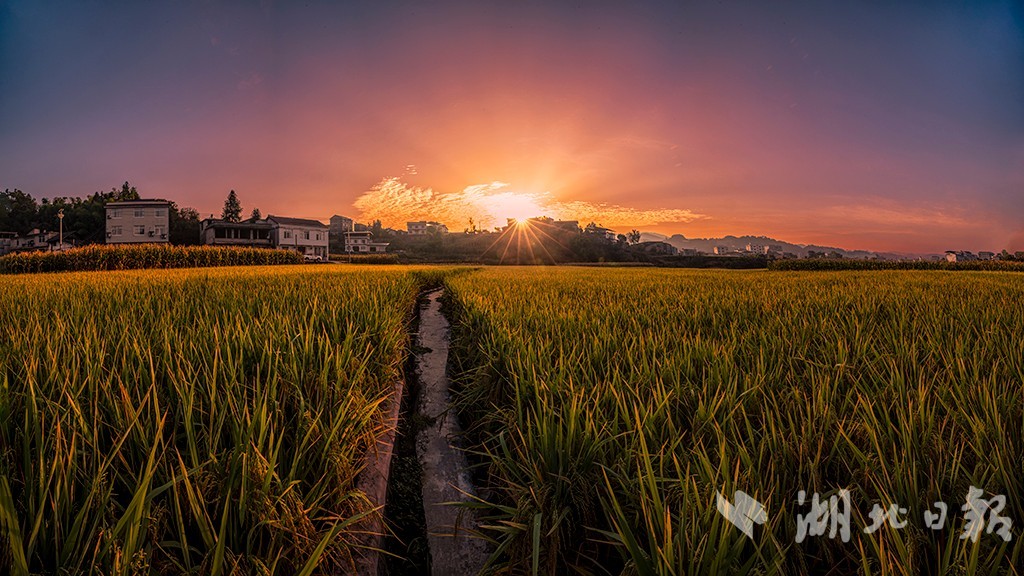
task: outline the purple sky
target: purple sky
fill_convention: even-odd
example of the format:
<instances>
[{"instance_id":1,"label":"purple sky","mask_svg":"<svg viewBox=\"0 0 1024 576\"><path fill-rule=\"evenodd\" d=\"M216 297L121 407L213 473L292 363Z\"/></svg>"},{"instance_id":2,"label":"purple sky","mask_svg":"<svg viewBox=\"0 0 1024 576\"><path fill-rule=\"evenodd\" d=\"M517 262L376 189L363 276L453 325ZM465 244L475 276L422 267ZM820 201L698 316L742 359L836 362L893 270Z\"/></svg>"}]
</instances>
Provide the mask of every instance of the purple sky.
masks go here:
<instances>
[{"instance_id":1,"label":"purple sky","mask_svg":"<svg viewBox=\"0 0 1024 576\"><path fill-rule=\"evenodd\" d=\"M19 188L38 197L86 195L130 180L145 196L170 198L205 215L219 211L228 189L236 189L246 210L325 219L335 213L402 226L406 219L444 219L453 230L532 212L692 237L731 234L765 234L789 241L893 251L1024 250L1024 7L1018 2L712 2L677 3L575 2L370 3L66 2L0 1L0 188Z\"/></svg>"}]
</instances>

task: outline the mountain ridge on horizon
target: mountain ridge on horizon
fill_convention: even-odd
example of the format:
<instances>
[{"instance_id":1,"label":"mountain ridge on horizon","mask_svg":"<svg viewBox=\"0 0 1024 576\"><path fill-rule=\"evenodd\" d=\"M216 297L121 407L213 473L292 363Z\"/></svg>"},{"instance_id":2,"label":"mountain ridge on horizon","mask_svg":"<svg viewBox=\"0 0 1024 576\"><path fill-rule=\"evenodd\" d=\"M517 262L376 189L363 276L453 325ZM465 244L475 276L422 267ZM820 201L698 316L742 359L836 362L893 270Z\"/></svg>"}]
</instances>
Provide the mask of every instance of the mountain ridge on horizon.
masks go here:
<instances>
[{"instance_id":1,"label":"mountain ridge on horizon","mask_svg":"<svg viewBox=\"0 0 1024 576\"><path fill-rule=\"evenodd\" d=\"M850 258L869 258L873 257L894 258L919 258L939 255L932 253L884 252L855 249L850 249L812 244L797 244L765 236L751 235L726 235L721 237L699 238L688 238L679 233L668 235L652 232L641 232L640 241L662 241L672 245L678 249L693 249L712 254L715 246L724 246L736 250L742 250L750 243L771 244L781 246L783 252L789 252L801 257L806 257L810 251L821 252L836 252Z\"/></svg>"}]
</instances>

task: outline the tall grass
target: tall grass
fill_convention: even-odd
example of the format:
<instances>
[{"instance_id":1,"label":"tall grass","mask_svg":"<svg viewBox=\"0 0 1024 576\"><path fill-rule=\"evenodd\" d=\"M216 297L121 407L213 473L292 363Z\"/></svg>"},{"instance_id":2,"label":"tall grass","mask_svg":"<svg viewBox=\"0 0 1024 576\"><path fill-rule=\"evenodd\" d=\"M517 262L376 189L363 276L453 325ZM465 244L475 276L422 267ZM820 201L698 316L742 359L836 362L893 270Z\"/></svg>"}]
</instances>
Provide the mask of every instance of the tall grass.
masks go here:
<instances>
[{"instance_id":1,"label":"tall grass","mask_svg":"<svg viewBox=\"0 0 1024 576\"><path fill-rule=\"evenodd\" d=\"M491 536L498 545L493 567L505 573L548 574L1020 574L1023 561L1020 527L1024 511L1024 280L1017 274L922 272L796 273L534 268L489 270L448 279L460 384L460 409L480 457ZM853 507L850 543L817 536L795 544L797 515L811 512L796 501L800 490L827 496L850 489ZM959 538L964 525L961 509L970 484L1008 497L1004 514L1015 520L1012 542L984 533L977 543ZM749 541L716 512L714 497L743 490L767 505L768 520ZM874 503L907 507L907 528L864 533ZM949 504L944 529L928 530L922 516L936 500Z\"/></svg>"},{"instance_id":2,"label":"tall grass","mask_svg":"<svg viewBox=\"0 0 1024 576\"><path fill-rule=\"evenodd\" d=\"M242 247L216 246L177 246L165 244L147 244L127 245L91 245L60 252L31 252L10 254L0 258L0 274L139 269L156 268L179 268L225 266L243 266L304 263L302 256L295 251Z\"/></svg>"},{"instance_id":3,"label":"tall grass","mask_svg":"<svg viewBox=\"0 0 1024 576\"><path fill-rule=\"evenodd\" d=\"M408 318L419 289L439 275L405 269L332 266L64 274L12 277L0 284L0 517L0 574L308 574L351 571L357 521L372 509L354 484L361 457L383 424L379 406L401 374Z\"/></svg>"}]
</instances>

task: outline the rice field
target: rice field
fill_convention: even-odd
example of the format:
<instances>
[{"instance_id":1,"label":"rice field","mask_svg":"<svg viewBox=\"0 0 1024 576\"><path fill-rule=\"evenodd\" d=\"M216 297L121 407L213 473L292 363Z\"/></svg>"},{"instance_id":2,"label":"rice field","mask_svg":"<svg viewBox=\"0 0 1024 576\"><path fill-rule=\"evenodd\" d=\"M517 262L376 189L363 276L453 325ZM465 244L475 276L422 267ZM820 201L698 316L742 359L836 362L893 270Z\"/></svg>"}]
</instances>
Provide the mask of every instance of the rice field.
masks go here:
<instances>
[{"instance_id":1,"label":"rice field","mask_svg":"<svg viewBox=\"0 0 1024 576\"><path fill-rule=\"evenodd\" d=\"M1024 563L1021 527L1024 509L1024 275L994 272L891 271L843 272L701 271L572 268L499 268L447 278L449 308L454 317L460 414L469 427L490 526L486 533L498 547L491 568L507 574L1021 574ZM743 491L764 504L766 515L750 539L718 513L717 494L732 502L735 491ZM971 486L983 489L984 499L1006 496L1000 513L1013 521L1007 542L992 523L969 526L964 508ZM925 512L938 514L937 501L949 509L942 522L926 519ZM811 505L817 492L829 517ZM844 542L843 517L850 519Z\"/></svg>"},{"instance_id":2,"label":"rice field","mask_svg":"<svg viewBox=\"0 0 1024 576\"><path fill-rule=\"evenodd\" d=\"M438 279L441 272L389 267L291 267L49 274L5 278L0 289L0 574L317 574L350 572L358 521L372 510L354 484L361 457L382 426L379 407L403 368L409 316L421 287Z\"/></svg>"},{"instance_id":3,"label":"rice field","mask_svg":"<svg viewBox=\"0 0 1024 576\"><path fill-rule=\"evenodd\" d=\"M1024 275L998 272L898 271L795 272L597 268L485 268L454 275L449 268L333 265L62 273L5 277L0 291L0 574L352 574L363 519L375 512L355 483L364 453L383 428L381 405L402 373L416 296L426 286L444 283L454 338L449 370L458 382L457 410L467 429L497 574L894 574L1021 574L1024 555ZM974 486L987 498L1006 496L999 513L1012 520L1006 541L991 522L966 539L965 499ZM717 510L718 495L738 505L737 490L762 502L766 515L747 537ZM815 492L831 511L822 524L811 522ZM924 515L945 502L947 516L933 527ZM844 502L850 525L839 522Z\"/></svg>"}]
</instances>

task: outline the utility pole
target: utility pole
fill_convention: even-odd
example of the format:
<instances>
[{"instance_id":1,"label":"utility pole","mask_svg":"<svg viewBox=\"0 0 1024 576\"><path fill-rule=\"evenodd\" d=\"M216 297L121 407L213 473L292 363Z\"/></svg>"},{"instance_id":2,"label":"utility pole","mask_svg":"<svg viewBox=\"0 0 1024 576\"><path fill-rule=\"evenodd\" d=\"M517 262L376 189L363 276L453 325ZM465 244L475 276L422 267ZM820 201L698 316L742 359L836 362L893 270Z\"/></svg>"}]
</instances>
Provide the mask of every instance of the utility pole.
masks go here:
<instances>
[{"instance_id":1,"label":"utility pole","mask_svg":"<svg viewBox=\"0 0 1024 576\"><path fill-rule=\"evenodd\" d=\"M58 210L59 228L59 249L62 253L64 249L63 238L63 226L64 212L62 208Z\"/></svg>"}]
</instances>

